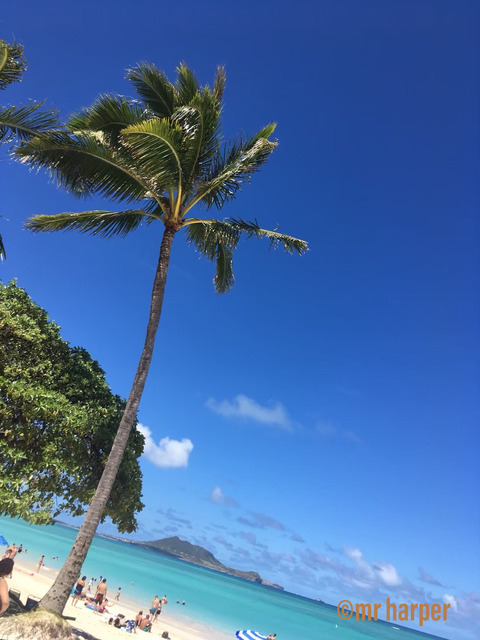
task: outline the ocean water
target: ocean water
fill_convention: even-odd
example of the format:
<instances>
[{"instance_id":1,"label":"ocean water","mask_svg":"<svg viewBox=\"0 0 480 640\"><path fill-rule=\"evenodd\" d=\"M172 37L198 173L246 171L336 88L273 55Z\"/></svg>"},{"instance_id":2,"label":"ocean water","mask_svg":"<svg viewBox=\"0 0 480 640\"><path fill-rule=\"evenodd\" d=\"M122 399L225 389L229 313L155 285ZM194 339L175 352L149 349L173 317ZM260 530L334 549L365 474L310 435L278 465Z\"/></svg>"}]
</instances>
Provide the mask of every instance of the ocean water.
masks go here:
<instances>
[{"instance_id":1,"label":"ocean water","mask_svg":"<svg viewBox=\"0 0 480 640\"><path fill-rule=\"evenodd\" d=\"M278 640L418 640L437 637L383 622L341 621L334 607L286 592L256 584L197 566L122 542L95 536L82 571L88 578L106 576L110 595L114 596L118 587L122 588L122 599L141 604L144 610L149 606L154 595L167 595L168 603L164 610L167 615L204 631L206 640L209 627L216 627L225 638L234 638L236 629L253 629L265 634L276 633ZM47 574L60 568L67 556L77 533L74 529L58 524L51 526L32 526L20 520L0 517L0 533L10 543L23 544L29 554L18 557L20 561L37 563L39 556L45 554L45 567L41 572ZM187 601L184 607L176 601Z\"/></svg>"}]
</instances>

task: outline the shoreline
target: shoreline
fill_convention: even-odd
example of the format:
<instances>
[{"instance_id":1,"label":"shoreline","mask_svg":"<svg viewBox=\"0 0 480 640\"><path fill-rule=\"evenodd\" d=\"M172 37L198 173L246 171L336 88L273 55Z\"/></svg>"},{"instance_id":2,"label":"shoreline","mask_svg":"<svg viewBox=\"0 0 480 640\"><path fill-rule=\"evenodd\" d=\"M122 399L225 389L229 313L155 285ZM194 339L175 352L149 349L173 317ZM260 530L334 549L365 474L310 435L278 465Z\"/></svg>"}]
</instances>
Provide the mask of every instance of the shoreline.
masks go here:
<instances>
[{"instance_id":1,"label":"shoreline","mask_svg":"<svg viewBox=\"0 0 480 640\"><path fill-rule=\"evenodd\" d=\"M112 606L108 608L109 614L98 614L87 608L83 602L78 602L76 606L72 606L70 596L63 614L76 618L69 621L74 631L82 631L92 635L99 640L108 640L119 637L124 631L107 624L109 618L118 613L124 614L126 619L133 619L141 609L145 615L149 612L151 602L141 603L129 599L114 601L115 589L110 596L113 602ZM151 636L159 637L166 630L172 640L226 640L234 635L234 630L230 636L215 627L194 621L190 624L183 620L179 620L167 609L172 604L166 604L152 627ZM50 567L42 567L38 574L36 570L38 563L23 559L19 560L16 556L12 578L7 580L9 589L15 589L21 593L20 599L24 604L29 596L40 598L46 593L58 573L59 569Z\"/></svg>"}]
</instances>

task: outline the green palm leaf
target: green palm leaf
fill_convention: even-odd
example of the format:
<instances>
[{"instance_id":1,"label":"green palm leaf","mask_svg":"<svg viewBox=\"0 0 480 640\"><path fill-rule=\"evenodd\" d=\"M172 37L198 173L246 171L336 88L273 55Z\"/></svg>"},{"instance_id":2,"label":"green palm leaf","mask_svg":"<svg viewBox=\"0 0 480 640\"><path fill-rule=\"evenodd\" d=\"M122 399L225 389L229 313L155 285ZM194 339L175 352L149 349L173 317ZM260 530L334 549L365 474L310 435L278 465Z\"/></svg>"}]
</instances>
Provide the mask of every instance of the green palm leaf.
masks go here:
<instances>
[{"instance_id":1,"label":"green palm leaf","mask_svg":"<svg viewBox=\"0 0 480 640\"><path fill-rule=\"evenodd\" d=\"M226 74L224 66L218 66L216 76L214 81L213 90L213 94L217 101L221 103L226 82Z\"/></svg>"},{"instance_id":2,"label":"green palm leaf","mask_svg":"<svg viewBox=\"0 0 480 640\"><path fill-rule=\"evenodd\" d=\"M145 180L130 166L123 162L121 156L100 141L93 135L75 135L64 132L55 132L47 136L37 137L21 145L15 152L22 162L33 167L48 169L57 182L69 191L80 196L88 196L99 194L117 201L140 201L151 196L149 183Z\"/></svg>"},{"instance_id":3,"label":"green palm leaf","mask_svg":"<svg viewBox=\"0 0 480 640\"><path fill-rule=\"evenodd\" d=\"M52 110L45 111L41 111L44 102L41 103L32 103L26 106L16 107L0 108L0 142L9 142L16 137L22 140L28 140L37 135L58 125L58 117L56 112Z\"/></svg>"},{"instance_id":4,"label":"green palm leaf","mask_svg":"<svg viewBox=\"0 0 480 640\"><path fill-rule=\"evenodd\" d=\"M10 44L3 40L0 40L0 90L5 89L8 85L21 79L22 73L26 70L27 66L26 61L23 55L23 46L16 43Z\"/></svg>"},{"instance_id":5,"label":"green palm leaf","mask_svg":"<svg viewBox=\"0 0 480 640\"><path fill-rule=\"evenodd\" d=\"M288 235L282 234L275 230L273 231L260 228L256 220L254 222L246 221L240 218L238 219L228 218L226 222L239 232L243 233L249 237L267 238L270 242L270 248L283 247L286 252L291 254L295 252L301 255L308 250L308 243L304 241Z\"/></svg>"},{"instance_id":6,"label":"green palm leaf","mask_svg":"<svg viewBox=\"0 0 480 640\"><path fill-rule=\"evenodd\" d=\"M200 252L211 261L216 260L216 273L213 280L215 289L217 294L228 292L234 286L233 263L233 252L237 245L240 237L240 232L231 223L220 221L190 221L186 227L187 241L193 243Z\"/></svg>"},{"instance_id":7,"label":"green palm leaf","mask_svg":"<svg viewBox=\"0 0 480 640\"><path fill-rule=\"evenodd\" d=\"M73 132L80 131L100 131L104 133L109 143L116 144L121 130L131 125L136 124L152 116L144 106L138 102L127 100L124 96L108 95L101 95L92 106L71 117L67 125L68 129Z\"/></svg>"},{"instance_id":8,"label":"green palm leaf","mask_svg":"<svg viewBox=\"0 0 480 640\"><path fill-rule=\"evenodd\" d=\"M216 273L213 280L215 290L217 294L226 293L233 287L235 280L233 270L233 252L229 247L219 244L216 251Z\"/></svg>"},{"instance_id":9,"label":"green palm leaf","mask_svg":"<svg viewBox=\"0 0 480 640\"><path fill-rule=\"evenodd\" d=\"M190 69L182 62L177 69L177 73L176 88L178 97L177 100L177 104L184 105L188 105L200 91L200 86L192 70Z\"/></svg>"},{"instance_id":10,"label":"green palm leaf","mask_svg":"<svg viewBox=\"0 0 480 640\"><path fill-rule=\"evenodd\" d=\"M252 222L231 218L223 221L190 219L185 221L185 226L188 242L193 243L200 252L211 261L216 260L216 274L214 278L214 285L217 293L224 293L229 291L234 284L233 265L233 252L237 246L242 233L248 237L267 238L272 248L283 247L286 252L290 254L296 252L301 255L309 249L307 243L296 238L274 231L267 230L259 227L256 221Z\"/></svg>"},{"instance_id":11,"label":"green palm leaf","mask_svg":"<svg viewBox=\"0 0 480 640\"><path fill-rule=\"evenodd\" d=\"M151 177L166 190L175 189L182 190L182 169L180 157L183 135L181 127L166 120L153 119L128 127L122 131L122 139L132 153L142 170Z\"/></svg>"},{"instance_id":12,"label":"green palm leaf","mask_svg":"<svg viewBox=\"0 0 480 640\"><path fill-rule=\"evenodd\" d=\"M128 210L120 212L97 210L74 213L68 212L52 215L38 215L26 220L25 227L34 232L63 231L76 230L80 232L107 238L120 235L124 236L137 228L145 217L150 215L142 210Z\"/></svg>"},{"instance_id":13,"label":"green palm leaf","mask_svg":"<svg viewBox=\"0 0 480 640\"><path fill-rule=\"evenodd\" d=\"M211 159L218 150L220 142L220 128L219 124L220 112L220 106L211 92L207 91L203 96L198 94L191 102L189 106L178 108L172 117L173 121L181 127L184 134L182 154L182 165L184 176L184 192L190 194L198 177L207 172Z\"/></svg>"},{"instance_id":14,"label":"green palm leaf","mask_svg":"<svg viewBox=\"0 0 480 640\"><path fill-rule=\"evenodd\" d=\"M272 124L267 126L246 142L242 140L233 143L222 156L218 154L214 159L204 181L197 186L196 194L185 210L187 211L197 202L202 201L207 209L214 205L219 209L229 200L234 198L236 194L246 182L250 181L251 177L266 161L278 143L268 140L276 126Z\"/></svg>"},{"instance_id":15,"label":"green palm leaf","mask_svg":"<svg viewBox=\"0 0 480 640\"><path fill-rule=\"evenodd\" d=\"M171 116L174 110L177 100L175 87L170 83L164 73L158 69L155 65L146 63L139 63L136 68L127 71L127 78L133 85L138 93L147 105L158 117L163 118Z\"/></svg>"}]
</instances>

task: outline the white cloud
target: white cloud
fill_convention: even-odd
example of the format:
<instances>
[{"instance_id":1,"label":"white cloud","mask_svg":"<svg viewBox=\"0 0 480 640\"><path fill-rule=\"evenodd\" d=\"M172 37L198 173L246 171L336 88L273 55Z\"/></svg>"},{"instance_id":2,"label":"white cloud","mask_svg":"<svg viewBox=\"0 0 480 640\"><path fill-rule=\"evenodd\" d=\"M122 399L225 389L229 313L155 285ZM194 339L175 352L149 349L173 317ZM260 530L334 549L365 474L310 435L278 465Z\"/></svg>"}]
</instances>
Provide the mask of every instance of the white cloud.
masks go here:
<instances>
[{"instance_id":1,"label":"white cloud","mask_svg":"<svg viewBox=\"0 0 480 640\"><path fill-rule=\"evenodd\" d=\"M458 604L457 600L455 596L448 594L444 594L443 599L444 603L452 605L451 606L452 610L457 611L458 609Z\"/></svg>"},{"instance_id":2,"label":"white cloud","mask_svg":"<svg viewBox=\"0 0 480 640\"><path fill-rule=\"evenodd\" d=\"M270 407L262 406L254 400L242 394L238 394L232 401L227 400L219 401L209 397L205 405L213 412L228 418L240 418L256 422L289 430L291 429L291 421L287 411L281 403L277 402Z\"/></svg>"},{"instance_id":3,"label":"white cloud","mask_svg":"<svg viewBox=\"0 0 480 640\"><path fill-rule=\"evenodd\" d=\"M137 430L144 435L145 443L143 454L146 458L156 466L160 468L175 468L188 466L189 456L194 447L190 439L185 438L180 441L171 439L167 437L162 438L157 445L152 437L150 428L141 424L137 424Z\"/></svg>"},{"instance_id":4,"label":"white cloud","mask_svg":"<svg viewBox=\"0 0 480 640\"><path fill-rule=\"evenodd\" d=\"M360 560L362 557L362 552L357 548L344 547L344 551L345 555L353 560Z\"/></svg>"},{"instance_id":5,"label":"white cloud","mask_svg":"<svg viewBox=\"0 0 480 640\"><path fill-rule=\"evenodd\" d=\"M388 563L375 563L374 568L380 581L387 587L394 587L398 586L402 583L402 579L399 575L396 569L392 564Z\"/></svg>"},{"instance_id":6,"label":"white cloud","mask_svg":"<svg viewBox=\"0 0 480 640\"><path fill-rule=\"evenodd\" d=\"M237 502L232 498L224 494L222 490L219 486L215 486L212 491L210 497L210 501L214 503L219 504L230 506L237 506Z\"/></svg>"}]
</instances>

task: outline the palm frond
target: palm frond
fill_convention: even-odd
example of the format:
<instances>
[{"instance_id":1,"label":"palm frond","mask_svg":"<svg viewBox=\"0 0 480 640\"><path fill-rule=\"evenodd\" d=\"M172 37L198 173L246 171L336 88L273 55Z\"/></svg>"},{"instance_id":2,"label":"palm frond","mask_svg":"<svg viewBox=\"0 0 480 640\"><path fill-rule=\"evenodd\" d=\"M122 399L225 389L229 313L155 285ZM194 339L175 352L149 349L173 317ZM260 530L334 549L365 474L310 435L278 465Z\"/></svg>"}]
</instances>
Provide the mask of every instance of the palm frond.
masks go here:
<instances>
[{"instance_id":1,"label":"palm frond","mask_svg":"<svg viewBox=\"0 0 480 640\"><path fill-rule=\"evenodd\" d=\"M107 238L115 236L124 236L137 228L148 214L143 210L128 210L120 212L97 210L74 213L68 212L51 215L37 215L30 218L25 222L25 227L29 230L36 232L65 231L76 230L80 232Z\"/></svg>"},{"instance_id":2,"label":"palm frond","mask_svg":"<svg viewBox=\"0 0 480 640\"><path fill-rule=\"evenodd\" d=\"M225 87L226 81L226 75L225 66L218 66L216 76L214 81L213 90L213 94L215 98L218 102L221 102L223 95Z\"/></svg>"},{"instance_id":3,"label":"palm frond","mask_svg":"<svg viewBox=\"0 0 480 640\"><path fill-rule=\"evenodd\" d=\"M193 243L199 251L211 260L215 257L216 244L221 244L235 250L240 238L240 229L236 227L228 221L212 220L199 220L193 219L186 221L185 228L187 235L187 241Z\"/></svg>"},{"instance_id":4,"label":"palm frond","mask_svg":"<svg viewBox=\"0 0 480 640\"><path fill-rule=\"evenodd\" d=\"M233 261L233 252L237 245L240 237L240 232L234 226L227 222L212 220L206 221L192 220L186 225L187 241L193 244L208 259L216 262L216 273L213 280L215 289L218 294L227 292L234 286Z\"/></svg>"},{"instance_id":5,"label":"palm frond","mask_svg":"<svg viewBox=\"0 0 480 640\"><path fill-rule=\"evenodd\" d=\"M289 254L296 252L301 255L309 249L307 243L296 238L280 233L276 230L272 231L260 228L256 221L253 222L230 218L223 221L211 220L187 219L184 225L187 236L187 241L193 244L207 259L216 261L216 274L214 278L214 285L217 293L226 293L234 286L233 261L233 253L242 234L248 237L267 238L270 242L270 246L274 248L281 246Z\"/></svg>"},{"instance_id":6,"label":"palm frond","mask_svg":"<svg viewBox=\"0 0 480 640\"><path fill-rule=\"evenodd\" d=\"M197 186L195 198L187 205L186 211L199 201L204 203L207 209L214 205L220 210L227 200L234 199L236 194L246 182L250 181L251 177L266 161L277 145L276 142L268 140L268 136L274 131L274 125L269 125L247 141L240 140L231 144L230 148L226 149L223 155L218 155L211 164L210 169L203 182Z\"/></svg>"},{"instance_id":7,"label":"palm frond","mask_svg":"<svg viewBox=\"0 0 480 640\"><path fill-rule=\"evenodd\" d=\"M172 115L175 107L176 99L176 89L168 80L164 73L153 64L141 63L135 68L127 71L127 78L133 85L147 106L160 118L166 118Z\"/></svg>"},{"instance_id":8,"label":"palm frond","mask_svg":"<svg viewBox=\"0 0 480 640\"><path fill-rule=\"evenodd\" d=\"M48 169L59 185L79 196L88 196L96 194L111 198L115 201L140 201L146 198L151 198L150 187L135 170L110 148L99 141L95 135L75 135L61 131L35 138L21 145L14 152L22 162L33 168Z\"/></svg>"},{"instance_id":9,"label":"palm frond","mask_svg":"<svg viewBox=\"0 0 480 640\"><path fill-rule=\"evenodd\" d=\"M220 105L211 92L207 91L203 95L197 94L188 106L177 108L172 117L172 121L178 124L184 132L182 155L182 165L184 176L184 191L190 193L195 182L202 178L211 159L217 151L220 143Z\"/></svg>"},{"instance_id":10,"label":"palm frond","mask_svg":"<svg viewBox=\"0 0 480 640\"><path fill-rule=\"evenodd\" d=\"M213 280L215 290L217 294L226 293L233 287L235 280L233 270L233 252L229 247L219 244L216 251L216 273Z\"/></svg>"},{"instance_id":11,"label":"palm frond","mask_svg":"<svg viewBox=\"0 0 480 640\"><path fill-rule=\"evenodd\" d=\"M286 252L291 254L295 252L301 255L308 250L308 245L305 241L280 233L276 230L267 230L259 227L257 221L246 221L242 219L227 218L226 223L232 226L237 232L246 234L249 237L267 238L270 242L270 248L283 247Z\"/></svg>"},{"instance_id":12,"label":"palm frond","mask_svg":"<svg viewBox=\"0 0 480 640\"><path fill-rule=\"evenodd\" d=\"M2 237L0 234L0 261L2 261L6 260L6 252Z\"/></svg>"},{"instance_id":13,"label":"palm frond","mask_svg":"<svg viewBox=\"0 0 480 640\"><path fill-rule=\"evenodd\" d=\"M131 125L136 124L152 116L139 102L128 100L122 96L103 94L95 101L92 106L75 115L70 118L67 127L71 132L82 131L101 131L106 137L109 143L116 144L121 130Z\"/></svg>"},{"instance_id":14,"label":"palm frond","mask_svg":"<svg viewBox=\"0 0 480 640\"><path fill-rule=\"evenodd\" d=\"M43 132L58 126L58 115L56 111L50 110L42 111L43 102L41 103L32 103L28 105L20 107L14 107L0 108L0 142L9 142L16 138L20 140L28 140L37 135Z\"/></svg>"},{"instance_id":15,"label":"palm frond","mask_svg":"<svg viewBox=\"0 0 480 640\"><path fill-rule=\"evenodd\" d=\"M165 119L161 120L156 118L126 128L122 132L122 139L132 153L142 170L160 184L164 190L175 189L180 189L182 184L182 169L180 156L183 134L181 127Z\"/></svg>"},{"instance_id":16,"label":"palm frond","mask_svg":"<svg viewBox=\"0 0 480 640\"><path fill-rule=\"evenodd\" d=\"M200 91L200 86L192 70L189 68L182 62L177 68L177 78L176 82L177 96L177 102L178 106L188 105Z\"/></svg>"},{"instance_id":17,"label":"palm frond","mask_svg":"<svg viewBox=\"0 0 480 640\"><path fill-rule=\"evenodd\" d=\"M16 43L15 42L10 44L3 40L0 40L0 90L4 89L12 83L20 80L23 73L27 69L27 64L23 54L23 46Z\"/></svg>"}]
</instances>

